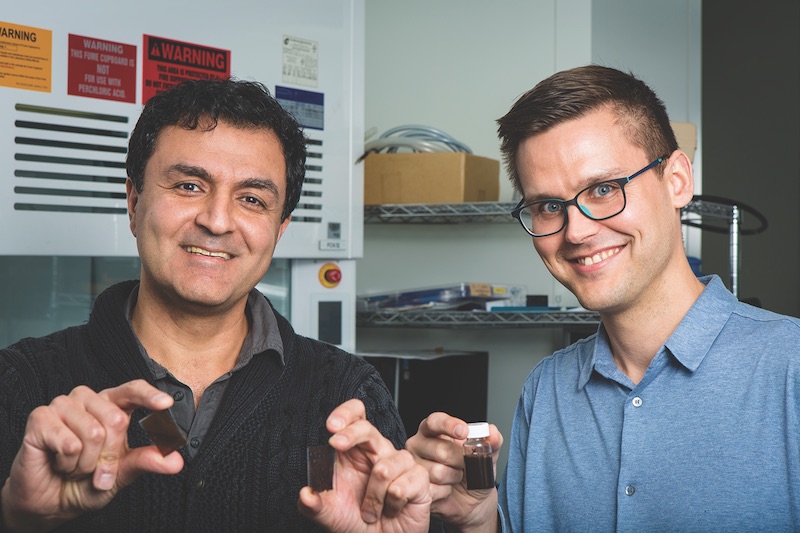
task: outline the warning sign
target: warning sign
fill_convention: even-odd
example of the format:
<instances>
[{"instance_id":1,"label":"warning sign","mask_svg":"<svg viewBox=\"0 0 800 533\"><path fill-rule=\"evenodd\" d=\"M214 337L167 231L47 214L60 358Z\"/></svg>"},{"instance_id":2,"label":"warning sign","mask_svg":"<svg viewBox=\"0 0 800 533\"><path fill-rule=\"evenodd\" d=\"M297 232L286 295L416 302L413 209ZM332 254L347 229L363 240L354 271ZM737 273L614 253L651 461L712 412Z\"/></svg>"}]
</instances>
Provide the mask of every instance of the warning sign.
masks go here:
<instances>
[{"instance_id":1,"label":"warning sign","mask_svg":"<svg viewBox=\"0 0 800 533\"><path fill-rule=\"evenodd\" d=\"M132 103L136 102L136 46L69 34L68 81L68 94Z\"/></svg>"},{"instance_id":2,"label":"warning sign","mask_svg":"<svg viewBox=\"0 0 800 533\"><path fill-rule=\"evenodd\" d=\"M144 35L143 47L144 51L143 70L143 102L147 102L151 97L185 80L221 78L226 78L230 76L230 51L157 37Z\"/></svg>"},{"instance_id":3,"label":"warning sign","mask_svg":"<svg viewBox=\"0 0 800 533\"><path fill-rule=\"evenodd\" d=\"M0 21L0 86L46 92L51 92L52 74L52 31L44 29L18 25Z\"/></svg>"}]
</instances>

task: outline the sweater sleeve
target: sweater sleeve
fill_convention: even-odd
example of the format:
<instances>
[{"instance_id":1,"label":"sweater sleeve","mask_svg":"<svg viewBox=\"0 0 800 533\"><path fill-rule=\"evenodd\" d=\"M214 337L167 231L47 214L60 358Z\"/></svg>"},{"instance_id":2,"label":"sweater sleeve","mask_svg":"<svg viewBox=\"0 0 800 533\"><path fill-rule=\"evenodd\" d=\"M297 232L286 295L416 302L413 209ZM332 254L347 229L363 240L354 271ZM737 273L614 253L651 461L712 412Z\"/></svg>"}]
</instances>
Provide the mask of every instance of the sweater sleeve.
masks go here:
<instances>
[{"instance_id":1,"label":"sweater sleeve","mask_svg":"<svg viewBox=\"0 0 800 533\"><path fill-rule=\"evenodd\" d=\"M21 445L22 438L29 413L39 402L33 397L39 388L36 383L36 375L26 358L16 350L6 349L0 351L0 486L8 477L11 465Z\"/></svg>"},{"instance_id":2,"label":"sweater sleeve","mask_svg":"<svg viewBox=\"0 0 800 533\"><path fill-rule=\"evenodd\" d=\"M35 397L35 393L38 389L35 373L24 355L13 349L2 349L0 353L0 489L4 485L10 473L11 466L21 445L28 415L38 402ZM0 533L4 533L8 530L2 518L2 501L0 501Z\"/></svg>"},{"instance_id":3,"label":"sweater sleeve","mask_svg":"<svg viewBox=\"0 0 800 533\"><path fill-rule=\"evenodd\" d=\"M355 397L361 399L365 405L368 420L388 439L392 442L396 449L403 449L407 438L404 426L394 401L387 387L376 370L373 368L361 383L356 392Z\"/></svg>"}]
</instances>

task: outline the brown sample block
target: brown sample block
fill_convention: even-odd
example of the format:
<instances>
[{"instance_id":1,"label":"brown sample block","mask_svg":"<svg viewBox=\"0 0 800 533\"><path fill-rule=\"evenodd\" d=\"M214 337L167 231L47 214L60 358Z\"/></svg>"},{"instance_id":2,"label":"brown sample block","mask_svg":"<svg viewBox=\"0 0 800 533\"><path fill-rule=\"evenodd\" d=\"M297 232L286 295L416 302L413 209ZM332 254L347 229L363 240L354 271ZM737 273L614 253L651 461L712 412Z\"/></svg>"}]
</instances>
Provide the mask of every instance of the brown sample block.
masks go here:
<instances>
[{"instance_id":1,"label":"brown sample block","mask_svg":"<svg viewBox=\"0 0 800 533\"><path fill-rule=\"evenodd\" d=\"M139 423L162 454L165 456L172 452L177 450L186 443L187 439L185 432L179 427L168 410L155 411L141 419Z\"/></svg>"}]
</instances>

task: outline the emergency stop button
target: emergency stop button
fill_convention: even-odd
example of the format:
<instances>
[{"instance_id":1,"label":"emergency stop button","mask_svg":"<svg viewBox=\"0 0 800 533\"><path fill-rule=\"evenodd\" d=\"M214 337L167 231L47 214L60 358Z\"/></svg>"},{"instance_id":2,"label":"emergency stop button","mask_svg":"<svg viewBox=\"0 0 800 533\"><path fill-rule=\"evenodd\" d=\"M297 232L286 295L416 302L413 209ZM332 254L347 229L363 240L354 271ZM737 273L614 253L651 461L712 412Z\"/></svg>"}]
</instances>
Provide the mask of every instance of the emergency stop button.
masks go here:
<instances>
[{"instance_id":1,"label":"emergency stop button","mask_svg":"<svg viewBox=\"0 0 800 533\"><path fill-rule=\"evenodd\" d=\"M338 265L331 263L326 263L320 268L319 277L321 284L327 288L334 288L341 282L342 276L342 272Z\"/></svg>"}]
</instances>

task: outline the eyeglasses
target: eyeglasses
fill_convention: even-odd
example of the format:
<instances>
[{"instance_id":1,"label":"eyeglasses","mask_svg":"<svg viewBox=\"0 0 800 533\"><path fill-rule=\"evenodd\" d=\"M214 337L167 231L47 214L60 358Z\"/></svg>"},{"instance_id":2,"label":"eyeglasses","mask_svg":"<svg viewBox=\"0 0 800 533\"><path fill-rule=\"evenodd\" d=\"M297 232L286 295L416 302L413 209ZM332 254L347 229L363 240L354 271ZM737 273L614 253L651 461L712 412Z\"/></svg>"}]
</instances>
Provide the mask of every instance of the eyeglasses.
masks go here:
<instances>
[{"instance_id":1,"label":"eyeglasses","mask_svg":"<svg viewBox=\"0 0 800 533\"><path fill-rule=\"evenodd\" d=\"M596 183L582 190L572 200L548 199L540 200L523 205L523 198L510 214L519 221L528 234L534 237L545 237L559 232L566 226L568 219L568 206L573 205L587 218L598 221L608 219L621 213L625 208L627 204L624 186L636 177L648 171L665 160L668 156L662 156L630 176Z\"/></svg>"}]
</instances>

